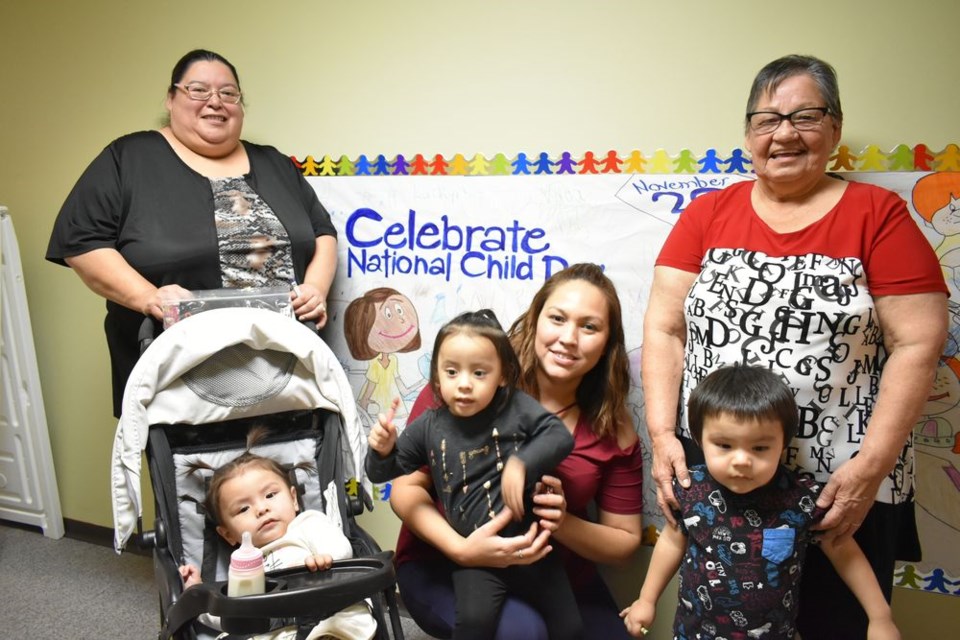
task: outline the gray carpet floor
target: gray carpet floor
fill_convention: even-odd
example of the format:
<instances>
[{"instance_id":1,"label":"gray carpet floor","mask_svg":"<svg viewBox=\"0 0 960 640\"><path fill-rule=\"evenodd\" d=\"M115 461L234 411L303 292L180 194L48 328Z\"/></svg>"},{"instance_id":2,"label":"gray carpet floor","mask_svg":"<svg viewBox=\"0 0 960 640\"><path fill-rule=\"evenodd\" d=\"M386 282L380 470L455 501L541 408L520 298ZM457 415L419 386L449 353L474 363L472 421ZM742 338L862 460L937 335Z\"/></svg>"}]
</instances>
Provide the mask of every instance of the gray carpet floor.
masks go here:
<instances>
[{"instance_id":1,"label":"gray carpet floor","mask_svg":"<svg viewBox=\"0 0 960 640\"><path fill-rule=\"evenodd\" d=\"M55 540L44 537L39 530L0 522L0 637L14 639L48 639L73 638L83 640L155 639L160 628L158 598L150 558L130 553L116 554L109 548L67 538ZM402 620L406 640L425 640L430 639L405 616Z\"/></svg>"}]
</instances>

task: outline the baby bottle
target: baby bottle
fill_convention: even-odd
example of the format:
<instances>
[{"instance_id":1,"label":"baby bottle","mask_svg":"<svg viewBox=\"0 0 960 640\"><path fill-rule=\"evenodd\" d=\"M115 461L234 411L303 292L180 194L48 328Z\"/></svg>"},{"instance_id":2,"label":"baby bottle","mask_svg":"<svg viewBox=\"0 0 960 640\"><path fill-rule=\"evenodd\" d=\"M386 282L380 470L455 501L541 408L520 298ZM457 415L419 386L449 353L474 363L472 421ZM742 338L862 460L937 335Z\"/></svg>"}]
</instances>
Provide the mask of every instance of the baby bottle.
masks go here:
<instances>
[{"instance_id":1,"label":"baby bottle","mask_svg":"<svg viewBox=\"0 0 960 640\"><path fill-rule=\"evenodd\" d=\"M231 597L261 594L265 592L264 563L262 552L252 544L250 532L243 532L241 546L232 553L229 570L227 595Z\"/></svg>"}]
</instances>

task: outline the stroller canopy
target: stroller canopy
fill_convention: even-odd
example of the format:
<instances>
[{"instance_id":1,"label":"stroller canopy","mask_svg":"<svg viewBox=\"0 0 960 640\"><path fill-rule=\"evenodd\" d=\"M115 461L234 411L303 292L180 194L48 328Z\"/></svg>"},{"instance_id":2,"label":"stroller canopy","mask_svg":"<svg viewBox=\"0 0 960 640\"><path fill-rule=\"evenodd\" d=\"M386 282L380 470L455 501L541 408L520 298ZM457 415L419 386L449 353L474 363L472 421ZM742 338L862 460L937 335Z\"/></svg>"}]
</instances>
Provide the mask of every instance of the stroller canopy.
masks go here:
<instances>
[{"instance_id":1,"label":"stroller canopy","mask_svg":"<svg viewBox=\"0 0 960 640\"><path fill-rule=\"evenodd\" d=\"M356 478L369 496L371 487L363 472L367 445L347 376L331 350L317 335L299 322L265 309L231 308L207 311L188 318L165 330L143 353L126 384L112 455L111 486L115 532L114 547L119 553L133 533L142 511L140 487L141 461L150 425L183 423L197 425L295 410L326 409L340 414L342 456L345 476Z\"/></svg>"}]
</instances>

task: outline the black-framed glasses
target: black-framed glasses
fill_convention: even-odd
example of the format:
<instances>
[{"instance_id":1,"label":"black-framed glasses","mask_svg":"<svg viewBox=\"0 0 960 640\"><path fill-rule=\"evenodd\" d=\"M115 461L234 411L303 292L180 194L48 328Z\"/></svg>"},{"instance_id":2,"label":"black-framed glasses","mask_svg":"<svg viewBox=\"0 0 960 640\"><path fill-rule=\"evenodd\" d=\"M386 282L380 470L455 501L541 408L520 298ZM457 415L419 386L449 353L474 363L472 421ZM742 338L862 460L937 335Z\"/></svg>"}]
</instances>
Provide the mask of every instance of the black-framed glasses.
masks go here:
<instances>
[{"instance_id":1,"label":"black-framed glasses","mask_svg":"<svg viewBox=\"0 0 960 640\"><path fill-rule=\"evenodd\" d=\"M193 82L186 84L175 83L174 86L182 90L191 100L202 101L207 101L216 93L222 102L230 104L239 104L242 98L241 92L238 88L231 86L223 87L219 89L215 89L205 84L197 82Z\"/></svg>"},{"instance_id":2,"label":"black-framed glasses","mask_svg":"<svg viewBox=\"0 0 960 640\"><path fill-rule=\"evenodd\" d=\"M783 120L787 119L796 130L806 131L816 129L822 124L824 118L831 113L827 107L809 107L796 110L787 114L783 114L772 111L759 111L748 113L747 118L750 129L756 134L766 134L774 132L780 125Z\"/></svg>"}]
</instances>

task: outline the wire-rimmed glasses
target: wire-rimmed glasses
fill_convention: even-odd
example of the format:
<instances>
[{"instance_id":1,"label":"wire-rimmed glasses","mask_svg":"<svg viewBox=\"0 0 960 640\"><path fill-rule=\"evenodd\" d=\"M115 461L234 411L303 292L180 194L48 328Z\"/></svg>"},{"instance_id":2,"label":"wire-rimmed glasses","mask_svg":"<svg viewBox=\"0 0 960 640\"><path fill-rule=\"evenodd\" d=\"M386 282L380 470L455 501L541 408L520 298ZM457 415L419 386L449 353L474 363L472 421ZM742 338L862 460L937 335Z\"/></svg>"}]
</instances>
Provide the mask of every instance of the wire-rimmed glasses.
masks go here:
<instances>
[{"instance_id":1,"label":"wire-rimmed glasses","mask_svg":"<svg viewBox=\"0 0 960 640\"><path fill-rule=\"evenodd\" d=\"M822 124L823 120L830 112L827 107L807 107L785 114L772 111L759 111L747 113L747 118L751 131L757 134L768 134L773 132L779 127L783 120L788 120L795 129L802 131L814 130Z\"/></svg>"},{"instance_id":2,"label":"wire-rimmed glasses","mask_svg":"<svg viewBox=\"0 0 960 640\"><path fill-rule=\"evenodd\" d=\"M216 93L222 102L230 104L239 104L242 98L242 92L236 87L230 85L216 89L209 86L203 83L195 82L185 84L177 83L173 85L183 91L191 100L202 101L207 101Z\"/></svg>"}]
</instances>

